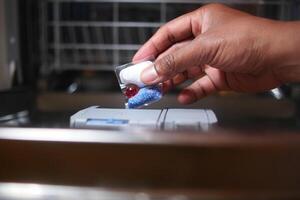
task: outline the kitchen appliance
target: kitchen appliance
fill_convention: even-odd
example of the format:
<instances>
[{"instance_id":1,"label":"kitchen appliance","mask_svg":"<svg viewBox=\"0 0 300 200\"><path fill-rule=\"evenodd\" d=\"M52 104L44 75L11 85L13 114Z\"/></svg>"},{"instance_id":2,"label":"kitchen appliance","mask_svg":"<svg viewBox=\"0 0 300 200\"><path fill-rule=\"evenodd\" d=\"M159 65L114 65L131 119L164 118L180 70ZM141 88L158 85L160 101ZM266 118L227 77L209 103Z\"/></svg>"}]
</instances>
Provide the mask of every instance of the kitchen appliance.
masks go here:
<instances>
[{"instance_id":1,"label":"kitchen appliance","mask_svg":"<svg viewBox=\"0 0 300 200\"><path fill-rule=\"evenodd\" d=\"M1 9L0 54L4 59L0 59L0 77L1 87L6 90L2 97L1 110L5 110L1 115L11 114L28 110L34 110L29 112L31 117L40 124L41 113L69 111L70 115L81 109L94 105L100 105L104 107L120 107L122 98L114 93L120 93L116 78L113 72L113 68L121 64L130 62L133 55L140 46L162 25L168 21L182 14L198 8L205 4L215 2L224 3L235 8L257 15L274 19L287 20L299 19L299 2L294 0L285 1L281 0L252 0L248 1L240 0L219 1L201 0L156 0L152 1L128 0L30 0L23 1L16 0L1 0ZM297 85L293 85L281 90L275 90L276 99L283 99L287 95L297 93ZM64 117L64 124L68 124L68 117ZM168 107L180 107L173 103Z\"/></svg>"},{"instance_id":2,"label":"kitchen appliance","mask_svg":"<svg viewBox=\"0 0 300 200\"><path fill-rule=\"evenodd\" d=\"M177 16L211 2L221 2L256 15L283 20L292 20L299 19L299 0L222 0L218 1L202 0L25 0L0 0L0 82L3 86L0 95L0 199L135 199L139 200L162 199L184 200L195 199L299 199L300 178L298 174L300 165L299 109L293 95L300 94L300 90L294 90L298 85L292 85L282 90L289 95L282 96L282 91L274 91L276 99L265 94L247 95L224 93L208 97L190 106L179 105L173 93L166 95L149 110L131 111L122 109L124 101L113 72L113 67L130 61L133 54L161 25ZM158 120L172 129L167 131L142 129L130 127L122 130L109 130L117 125L129 123L143 118L141 125L147 125L145 119L150 119L150 126L156 126ZM102 107L91 107L76 114L74 113L92 105L98 105ZM185 128L197 127L196 133ZM73 128L69 128L71 115ZM100 126L101 130L89 130ZM144 112L141 116L133 112Z\"/></svg>"}]
</instances>

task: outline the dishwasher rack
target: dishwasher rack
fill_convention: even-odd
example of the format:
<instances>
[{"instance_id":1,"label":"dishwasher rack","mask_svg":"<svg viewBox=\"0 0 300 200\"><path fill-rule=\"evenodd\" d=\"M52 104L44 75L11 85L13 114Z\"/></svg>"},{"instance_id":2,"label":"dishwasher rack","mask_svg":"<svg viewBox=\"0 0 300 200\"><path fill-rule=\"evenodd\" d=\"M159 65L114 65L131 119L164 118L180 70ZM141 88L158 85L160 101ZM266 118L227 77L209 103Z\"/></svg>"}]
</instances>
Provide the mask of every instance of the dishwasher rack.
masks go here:
<instances>
[{"instance_id":1,"label":"dishwasher rack","mask_svg":"<svg viewBox=\"0 0 300 200\"><path fill-rule=\"evenodd\" d=\"M198 8L204 4L214 2L221 2L256 15L277 19L285 20L291 18L294 1L276 0L271 1L255 0L232 0L224 1L190 0L175 0L171 1L167 0L133 0L129 1L123 0L43 0L40 5L41 19L41 40L42 60L41 73L48 74L53 71L76 70L84 70L88 69L97 70L113 70L114 66L129 62L134 54L143 43L162 25L168 21L182 14Z\"/></svg>"}]
</instances>

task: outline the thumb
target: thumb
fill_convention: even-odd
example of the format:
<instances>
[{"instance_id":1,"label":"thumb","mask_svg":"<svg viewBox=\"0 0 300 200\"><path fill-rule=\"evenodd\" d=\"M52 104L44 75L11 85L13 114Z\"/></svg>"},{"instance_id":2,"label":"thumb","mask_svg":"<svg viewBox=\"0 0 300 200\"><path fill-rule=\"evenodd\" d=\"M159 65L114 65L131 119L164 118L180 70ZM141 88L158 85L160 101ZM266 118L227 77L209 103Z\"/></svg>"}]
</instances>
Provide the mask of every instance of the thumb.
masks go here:
<instances>
[{"instance_id":1,"label":"thumb","mask_svg":"<svg viewBox=\"0 0 300 200\"><path fill-rule=\"evenodd\" d=\"M183 47L164 56L155 61L154 65L152 65L142 71L141 75L141 79L144 83L149 85L154 84L168 80L174 77L175 75L184 71L191 67L200 66L204 64L208 64L213 58L215 54L215 51L219 48L213 47L216 45L211 45L208 40L199 36L193 40L188 44Z\"/></svg>"}]
</instances>

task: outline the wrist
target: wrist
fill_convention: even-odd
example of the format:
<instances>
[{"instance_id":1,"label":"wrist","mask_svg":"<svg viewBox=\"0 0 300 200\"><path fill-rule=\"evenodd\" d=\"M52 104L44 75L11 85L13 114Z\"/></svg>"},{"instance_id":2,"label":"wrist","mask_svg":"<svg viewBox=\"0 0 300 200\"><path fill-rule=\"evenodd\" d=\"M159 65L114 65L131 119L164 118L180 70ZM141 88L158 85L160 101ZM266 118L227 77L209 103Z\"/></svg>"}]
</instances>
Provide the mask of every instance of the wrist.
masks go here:
<instances>
[{"instance_id":1,"label":"wrist","mask_svg":"<svg viewBox=\"0 0 300 200\"><path fill-rule=\"evenodd\" d=\"M284 83L293 82L300 82L300 22L278 22L274 33L276 36L274 41L270 41L275 45L270 45L273 56L271 56L273 59L272 64L274 74L280 81Z\"/></svg>"}]
</instances>

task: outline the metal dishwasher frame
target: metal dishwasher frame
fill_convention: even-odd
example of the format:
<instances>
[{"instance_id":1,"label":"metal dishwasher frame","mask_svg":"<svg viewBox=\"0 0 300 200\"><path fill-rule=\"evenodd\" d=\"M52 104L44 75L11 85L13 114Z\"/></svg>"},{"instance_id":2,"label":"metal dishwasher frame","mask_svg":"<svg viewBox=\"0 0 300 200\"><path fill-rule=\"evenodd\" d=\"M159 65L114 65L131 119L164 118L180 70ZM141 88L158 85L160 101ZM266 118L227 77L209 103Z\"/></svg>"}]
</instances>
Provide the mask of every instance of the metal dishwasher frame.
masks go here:
<instances>
[{"instance_id":1,"label":"metal dishwasher frame","mask_svg":"<svg viewBox=\"0 0 300 200\"><path fill-rule=\"evenodd\" d=\"M14 75L18 83L20 83L23 81L21 75L22 73L20 65L19 44L19 39L18 35L19 27L18 28L19 22L17 17L18 9L18 4L17 0L0 0L0 91L8 90L12 88Z\"/></svg>"}]
</instances>

